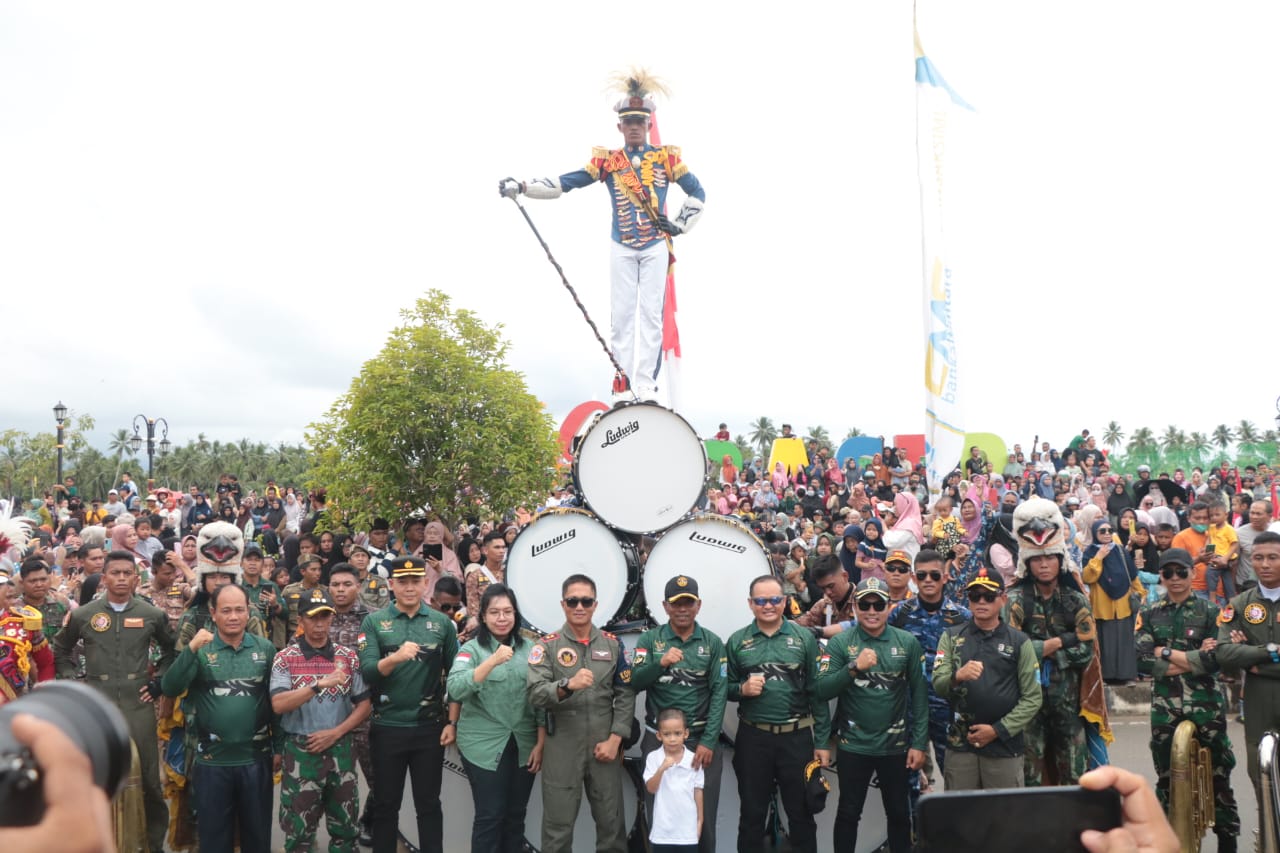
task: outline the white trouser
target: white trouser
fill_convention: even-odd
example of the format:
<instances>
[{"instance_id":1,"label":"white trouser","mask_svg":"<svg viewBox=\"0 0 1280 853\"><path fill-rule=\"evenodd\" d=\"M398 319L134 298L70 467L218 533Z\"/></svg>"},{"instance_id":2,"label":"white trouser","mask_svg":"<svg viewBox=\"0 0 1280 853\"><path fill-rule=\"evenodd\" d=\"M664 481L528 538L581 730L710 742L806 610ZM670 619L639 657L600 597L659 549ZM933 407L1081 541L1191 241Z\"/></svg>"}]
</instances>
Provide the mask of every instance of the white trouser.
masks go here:
<instances>
[{"instance_id":1,"label":"white trouser","mask_svg":"<svg viewBox=\"0 0 1280 853\"><path fill-rule=\"evenodd\" d=\"M638 393L652 393L657 387L656 379L662 350L663 309L669 252L664 241L636 251L613 241L610 261L611 283L611 345L614 357L630 378L633 390Z\"/></svg>"}]
</instances>

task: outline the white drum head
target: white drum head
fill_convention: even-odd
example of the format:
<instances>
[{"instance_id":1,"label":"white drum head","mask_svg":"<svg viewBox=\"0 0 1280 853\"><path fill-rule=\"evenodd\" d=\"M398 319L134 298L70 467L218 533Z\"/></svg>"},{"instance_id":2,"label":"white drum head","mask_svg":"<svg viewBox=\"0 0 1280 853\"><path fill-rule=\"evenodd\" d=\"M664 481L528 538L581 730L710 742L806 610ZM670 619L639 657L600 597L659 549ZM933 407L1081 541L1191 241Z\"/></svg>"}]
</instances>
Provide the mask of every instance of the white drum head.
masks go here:
<instances>
[{"instance_id":1,"label":"white drum head","mask_svg":"<svg viewBox=\"0 0 1280 853\"><path fill-rule=\"evenodd\" d=\"M522 617L543 634L558 631L566 620L560 603L562 582L572 574L584 574L596 582L598 602L594 622L603 626L621 608L630 582L627 561L620 544L611 530L589 513L574 509L553 509L542 513L520 532L510 546L506 566L506 580L516 594Z\"/></svg>"},{"instance_id":2,"label":"white drum head","mask_svg":"<svg viewBox=\"0 0 1280 853\"><path fill-rule=\"evenodd\" d=\"M747 602L749 581L759 576L772 573L770 561L760 541L742 524L714 515L700 514L671 528L654 545L644 568L643 587L648 608L653 619L660 624L668 621L662 606L665 584L673 577L684 574L697 581L702 602L698 622L726 642L732 633L747 625L753 618Z\"/></svg>"},{"instance_id":3,"label":"white drum head","mask_svg":"<svg viewBox=\"0 0 1280 853\"><path fill-rule=\"evenodd\" d=\"M619 405L600 417L581 440L575 461L574 475L585 503L601 520L618 529L633 533L651 534L667 528L689 512L701 497L707 469L705 446L687 422L676 413L652 403Z\"/></svg>"}]
</instances>

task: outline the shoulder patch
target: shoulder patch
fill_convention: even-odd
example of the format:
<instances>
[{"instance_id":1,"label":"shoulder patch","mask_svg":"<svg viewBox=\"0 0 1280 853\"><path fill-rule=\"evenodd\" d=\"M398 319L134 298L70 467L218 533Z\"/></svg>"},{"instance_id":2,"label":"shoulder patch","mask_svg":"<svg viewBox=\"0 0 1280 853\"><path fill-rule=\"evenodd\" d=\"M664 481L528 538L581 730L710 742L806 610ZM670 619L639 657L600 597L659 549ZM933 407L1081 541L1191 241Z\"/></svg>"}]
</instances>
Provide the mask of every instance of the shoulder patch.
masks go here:
<instances>
[{"instance_id":1,"label":"shoulder patch","mask_svg":"<svg viewBox=\"0 0 1280 853\"><path fill-rule=\"evenodd\" d=\"M536 665L542 662L545 657L545 647L540 643L534 645L531 650L527 662L532 665Z\"/></svg>"},{"instance_id":2,"label":"shoulder patch","mask_svg":"<svg viewBox=\"0 0 1280 853\"><path fill-rule=\"evenodd\" d=\"M1231 604L1227 604L1221 611L1218 618L1218 624L1225 624L1234 620L1235 616L1234 608Z\"/></svg>"}]
</instances>

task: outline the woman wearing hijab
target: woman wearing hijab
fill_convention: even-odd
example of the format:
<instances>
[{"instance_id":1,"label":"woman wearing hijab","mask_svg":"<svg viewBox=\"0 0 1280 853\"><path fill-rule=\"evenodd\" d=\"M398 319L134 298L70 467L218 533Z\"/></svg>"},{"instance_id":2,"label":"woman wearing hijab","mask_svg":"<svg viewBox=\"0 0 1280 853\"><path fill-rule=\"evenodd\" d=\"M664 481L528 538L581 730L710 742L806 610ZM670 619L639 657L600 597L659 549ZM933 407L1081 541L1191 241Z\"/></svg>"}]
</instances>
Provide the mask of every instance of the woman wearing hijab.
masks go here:
<instances>
[{"instance_id":1,"label":"woman wearing hijab","mask_svg":"<svg viewBox=\"0 0 1280 853\"><path fill-rule=\"evenodd\" d=\"M295 493L291 491L286 495L284 508L286 519L286 530L292 534L298 534L300 529L300 523L303 513L303 508Z\"/></svg>"},{"instance_id":2,"label":"woman wearing hijab","mask_svg":"<svg viewBox=\"0 0 1280 853\"><path fill-rule=\"evenodd\" d=\"M1121 532L1121 537L1127 537L1128 534L1120 523L1121 513L1126 509L1132 509L1136 506L1132 497L1128 492L1123 481L1116 477L1106 500L1106 508L1108 516Z\"/></svg>"},{"instance_id":3,"label":"woman wearing hijab","mask_svg":"<svg viewBox=\"0 0 1280 853\"><path fill-rule=\"evenodd\" d=\"M921 512L918 500L912 494L901 492L894 497L890 527L884 534L885 546L890 550L903 550L914 559L915 555L919 552L925 540Z\"/></svg>"},{"instance_id":4,"label":"woman wearing hijab","mask_svg":"<svg viewBox=\"0 0 1280 853\"><path fill-rule=\"evenodd\" d=\"M851 583L856 585L861 579L861 571L857 564L857 550L864 537L863 528L856 524L850 523L844 528L843 541L838 551L838 555L842 566L847 573Z\"/></svg>"},{"instance_id":5,"label":"woman wearing hijab","mask_svg":"<svg viewBox=\"0 0 1280 853\"><path fill-rule=\"evenodd\" d=\"M739 473L737 468L733 463L731 454L723 454L720 479L722 484L728 485L737 484Z\"/></svg>"},{"instance_id":6,"label":"woman wearing hijab","mask_svg":"<svg viewBox=\"0 0 1280 853\"><path fill-rule=\"evenodd\" d=\"M788 485L788 479L785 465L780 461L776 462L772 473L770 479L775 491L780 494L784 492Z\"/></svg>"},{"instance_id":7,"label":"woman wearing hijab","mask_svg":"<svg viewBox=\"0 0 1280 853\"><path fill-rule=\"evenodd\" d=\"M437 520L433 520L425 525L423 543L423 553L427 566L426 582L427 586L423 594L425 600L429 600L434 591L435 583L445 574L451 574L461 582L464 580L463 570L458 561L456 553L445 544L446 532L444 524ZM441 553L439 558L433 557L435 546L439 546Z\"/></svg>"},{"instance_id":8,"label":"woman wearing hijab","mask_svg":"<svg viewBox=\"0 0 1280 853\"><path fill-rule=\"evenodd\" d=\"M1134 644L1135 624L1134 601L1141 601L1145 594L1131 552L1122 546L1118 537L1114 535L1110 520L1104 516L1094 521L1090 529L1090 543L1084 551L1082 578L1089 586L1090 604L1097 628L1098 650L1104 682L1112 684L1121 684L1137 679L1136 653Z\"/></svg>"},{"instance_id":9,"label":"woman wearing hijab","mask_svg":"<svg viewBox=\"0 0 1280 853\"><path fill-rule=\"evenodd\" d=\"M977 489L971 489L969 493L961 502L959 516L965 532L959 541L968 549L963 559L955 562L955 570L947 583L946 594L954 600L959 600L968 582L983 565L984 554L991 527L995 520L995 512L979 505Z\"/></svg>"},{"instance_id":10,"label":"woman wearing hijab","mask_svg":"<svg viewBox=\"0 0 1280 853\"><path fill-rule=\"evenodd\" d=\"M837 460L831 456L827 461L823 477L829 493L845 483L845 479L844 474L838 466Z\"/></svg>"},{"instance_id":11,"label":"woman wearing hijab","mask_svg":"<svg viewBox=\"0 0 1280 853\"><path fill-rule=\"evenodd\" d=\"M855 564L860 574L860 581L875 577L884 582L885 577L884 566L888 554L888 550L883 541L884 531L884 523L878 518L872 517L865 521L863 527L863 538L856 548Z\"/></svg>"},{"instance_id":12,"label":"woman wearing hijab","mask_svg":"<svg viewBox=\"0 0 1280 853\"><path fill-rule=\"evenodd\" d=\"M846 460L843 473L846 484L853 485L861 480L861 471L856 457L851 456Z\"/></svg>"},{"instance_id":13,"label":"woman wearing hijab","mask_svg":"<svg viewBox=\"0 0 1280 853\"><path fill-rule=\"evenodd\" d=\"M1055 492L1053 475L1047 472L1040 472L1036 477L1036 495L1044 499L1052 501L1055 499Z\"/></svg>"},{"instance_id":14,"label":"woman wearing hijab","mask_svg":"<svg viewBox=\"0 0 1280 853\"><path fill-rule=\"evenodd\" d=\"M1159 554L1149 523L1145 521L1135 521L1134 529L1125 546L1130 558L1138 572L1138 580L1147 588L1146 603L1155 603L1163 594L1163 589L1160 585L1160 579L1158 566Z\"/></svg>"},{"instance_id":15,"label":"woman wearing hijab","mask_svg":"<svg viewBox=\"0 0 1280 853\"><path fill-rule=\"evenodd\" d=\"M1138 519L1137 511L1131 507L1125 507L1113 521L1114 530L1120 539L1123 546L1127 547L1129 542L1132 528L1136 526Z\"/></svg>"}]
</instances>

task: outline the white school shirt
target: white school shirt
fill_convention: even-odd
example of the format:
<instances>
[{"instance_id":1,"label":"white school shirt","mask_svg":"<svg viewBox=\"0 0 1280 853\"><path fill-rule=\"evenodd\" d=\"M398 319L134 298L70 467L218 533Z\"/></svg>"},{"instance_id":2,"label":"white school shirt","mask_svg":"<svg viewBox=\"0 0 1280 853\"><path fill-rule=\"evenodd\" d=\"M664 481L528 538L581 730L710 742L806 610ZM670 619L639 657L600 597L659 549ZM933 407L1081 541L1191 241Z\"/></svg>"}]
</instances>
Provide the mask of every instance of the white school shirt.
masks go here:
<instances>
[{"instance_id":1,"label":"white school shirt","mask_svg":"<svg viewBox=\"0 0 1280 853\"><path fill-rule=\"evenodd\" d=\"M654 844L697 845L698 839L697 808L692 791L704 788L704 773L702 769L694 770L692 764L694 753L686 748L679 764L666 770L662 777L654 802L652 824L649 839ZM659 747L647 755L645 769L643 777L646 783L655 775L665 759L663 748Z\"/></svg>"}]
</instances>

